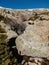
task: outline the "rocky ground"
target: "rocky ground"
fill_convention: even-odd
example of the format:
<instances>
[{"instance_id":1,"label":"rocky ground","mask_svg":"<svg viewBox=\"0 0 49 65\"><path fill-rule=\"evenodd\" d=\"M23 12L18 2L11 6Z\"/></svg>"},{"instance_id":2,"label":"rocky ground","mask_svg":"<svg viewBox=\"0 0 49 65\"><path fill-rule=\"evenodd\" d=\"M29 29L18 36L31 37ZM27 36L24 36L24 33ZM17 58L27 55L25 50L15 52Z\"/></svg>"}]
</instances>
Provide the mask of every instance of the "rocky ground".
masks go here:
<instances>
[{"instance_id":1,"label":"rocky ground","mask_svg":"<svg viewBox=\"0 0 49 65\"><path fill-rule=\"evenodd\" d=\"M23 65L23 61L24 63L24 65L29 65L27 64L32 65L38 65L36 64L41 65L49 65L49 50L48 52L49 48L49 9L36 9L30 10L32 9L24 10L15 10L3 8L0 8L0 65ZM35 47L34 46L33 41L35 44L36 42ZM32 50L33 48L34 50L34 51ZM32 60L29 59L32 58ZM36 47L36 50L35 48ZM40 58L37 58L38 57Z\"/></svg>"}]
</instances>

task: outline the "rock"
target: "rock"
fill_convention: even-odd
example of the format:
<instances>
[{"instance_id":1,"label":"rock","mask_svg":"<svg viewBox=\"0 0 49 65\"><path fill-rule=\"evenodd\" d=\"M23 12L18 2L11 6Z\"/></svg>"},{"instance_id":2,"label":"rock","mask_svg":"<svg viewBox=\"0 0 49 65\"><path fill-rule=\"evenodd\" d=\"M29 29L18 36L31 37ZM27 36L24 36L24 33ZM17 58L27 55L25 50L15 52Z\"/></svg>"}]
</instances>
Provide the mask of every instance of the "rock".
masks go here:
<instances>
[{"instance_id":1,"label":"rock","mask_svg":"<svg viewBox=\"0 0 49 65\"><path fill-rule=\"evenodd\" d=\"M10 27L4 23L0 22L0 43L4 43L4 41L9 42L7 41L13 37L17 37L18 36L16 32L12 31Z\"/></svg>"},{"instance_id":2,"label":"rock","mask_svg":"<svg viewBox=\"0 0 49 65\"><path fill-rule=\"evenodd\" d=\"M36 20L39 22L35 22L37 21L35 20L33 25L28 25L25 30L23 34L19 36L18 37L16 40L16 46L18 50L19 53L21 50L21 55L25 55L35 57L49 57L49 19L48 21L46 20L42 20L44 21Z\"/></svg>"},{"instance_id":3,"label":"rock","mask_svg":"<svg viewBox=\"0 0 49 65\"><path fill-rule=\"evenodd\" d=\"M28 62L29 65L36 65L38 64L34 63Z\"/></svg>"},{"instance_id":4,"label":"rock","mask_svg":"<svg viewBox=\"0 0 49 65\"><path fill-rule=\"evenodd\" d=\"M7 36L6 32L1 23L0 24L0 43L5 43L7 38Z\"/></svg>"}]
</instances>

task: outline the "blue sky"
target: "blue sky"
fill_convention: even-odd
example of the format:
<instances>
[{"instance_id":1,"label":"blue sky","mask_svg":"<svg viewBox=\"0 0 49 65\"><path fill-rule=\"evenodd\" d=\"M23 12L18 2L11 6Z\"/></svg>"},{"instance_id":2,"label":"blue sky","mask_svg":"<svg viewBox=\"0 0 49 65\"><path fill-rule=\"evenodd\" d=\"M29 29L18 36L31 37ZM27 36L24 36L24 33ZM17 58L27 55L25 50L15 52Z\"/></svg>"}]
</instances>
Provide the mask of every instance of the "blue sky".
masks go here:
<instances>
[{"instance_id":1,"label":"blue sky","mask_svg":"<svg viewBox=\"0 0 49 65\"><path fill-rule=\"evenodd\" d=\"M0 6L8 8L17 9L22 9L35 8L49 8L49 0L0 0Z\"/></svg>"}]
</instances>

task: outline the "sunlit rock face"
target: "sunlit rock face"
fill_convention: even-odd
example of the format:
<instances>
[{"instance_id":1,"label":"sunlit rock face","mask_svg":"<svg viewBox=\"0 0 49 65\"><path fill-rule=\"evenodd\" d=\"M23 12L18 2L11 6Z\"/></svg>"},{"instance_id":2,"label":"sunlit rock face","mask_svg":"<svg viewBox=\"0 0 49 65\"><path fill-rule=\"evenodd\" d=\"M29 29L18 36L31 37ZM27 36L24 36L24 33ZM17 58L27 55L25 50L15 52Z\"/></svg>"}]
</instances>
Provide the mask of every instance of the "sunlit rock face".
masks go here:
<instances>
[{"instance_id":1,"label":"sunlit rock face","mask_svg":"<svg viewBox=\"0 0 49 65\"><path fill-rule=\"evenodd\" d=\"M21 50L21 55L25 55L35 57L49 57L49 10L48 12L43 9L42 11L42 9L37 11L35 9L34 13L35 11L35 15L33 12L31 19L30 17L29 21L27 21L28 23L26 28L24 32L24 33L19 36L18 37L16 40L16 46L18 50L19 53Z\"/></svg>"}]
</instances>

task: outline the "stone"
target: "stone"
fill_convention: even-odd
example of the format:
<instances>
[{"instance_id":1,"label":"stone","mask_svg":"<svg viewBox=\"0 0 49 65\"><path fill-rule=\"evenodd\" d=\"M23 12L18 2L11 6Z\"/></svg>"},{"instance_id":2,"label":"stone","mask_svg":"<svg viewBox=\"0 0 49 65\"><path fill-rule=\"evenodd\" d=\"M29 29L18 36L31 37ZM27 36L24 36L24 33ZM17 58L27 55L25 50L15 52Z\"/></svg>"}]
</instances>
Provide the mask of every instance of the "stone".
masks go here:
<instances>
[{"instance_id":1,"label":"stone","mask_svg":"<svg viewBox=\"0 0 49 65\"><path fill-rule=\"evenodd\" d=\"M46 57L44 58L49 57L49 45L48 47L49 41L49 37L48 39L49 33L49 20L47 20L45 16L45 19L45 20L40 21L37 17L37 20L34 21L34 25L28 25L25 30L23 34L19 36L18 37L16 40L16 46L18 50L19 53L21 50L21 55L25 55L35 57ZM40 16L39 15L39 17L40 17Z\"/></svg>"},{"instance_id":2,"label":"stone","mask_svg":"<svg viewBox=\"0 0 49 65\"><path fill-rule=\"evenodd\" d=\"M16 32L12 31L10 27L4 23L0 22L0 42L1 44L2 40L4 40L3 43L5 40L5 38L8 43L8 40L12 38L13 37L17 37L18 36Z\"/></svg>"},{"instance_id":3,"label":"stone","mask_svg":"<svg viewBox=\"0 0 49 65\"><path fill-rule=\"evenodd\" d=\"M29 65L36 65L38 64L34 63L28 62Z\"/></svg>"}]
</instances>

